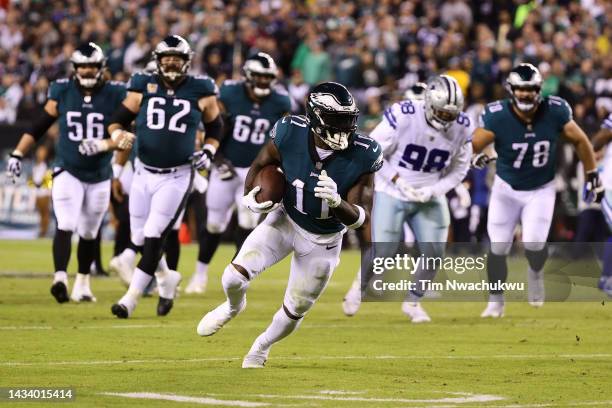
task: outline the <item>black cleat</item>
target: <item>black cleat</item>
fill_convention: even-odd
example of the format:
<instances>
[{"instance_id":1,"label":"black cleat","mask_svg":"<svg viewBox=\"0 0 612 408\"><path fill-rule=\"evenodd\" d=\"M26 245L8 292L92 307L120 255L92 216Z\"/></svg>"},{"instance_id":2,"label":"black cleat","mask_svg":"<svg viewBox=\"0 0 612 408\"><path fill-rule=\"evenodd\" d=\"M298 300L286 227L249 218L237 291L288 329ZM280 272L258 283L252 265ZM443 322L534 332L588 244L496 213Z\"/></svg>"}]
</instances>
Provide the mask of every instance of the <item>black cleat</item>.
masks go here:
<instances>
[{"instance_id":1,"label":"black cleat","mask_svg":"<svg viewBox=\"0 0 612 408\"><path fill-rule=\"evenodd\" d=\"M64 303L69 301L68 293L66 285L62 282L60 281L56 281L52 286L50 291L58 303Z\"/></svg>"},{"instance_id":2,"label":"black cleat","mask_svg":"<svg viewBox=\"0 0 612 408\"><path fill-rule=\"evenodd\" d=\"M171 310L173 306L173 299L168 299L160 297L159 298L157 308L157 315L160 316L166 316Z\"/></svg>"},{"instance_id":3,"label":"black cleat","mask_svg":"<svg viewBox=\"0 0 612 408\"><path fill-rule=\"evenodd\" d=\"M111 307L111 311L116 317L122 319L126 319L129 317L129 313L127 308L123 305L119 304L115 304Z\"/></svg>"}]
</instances>

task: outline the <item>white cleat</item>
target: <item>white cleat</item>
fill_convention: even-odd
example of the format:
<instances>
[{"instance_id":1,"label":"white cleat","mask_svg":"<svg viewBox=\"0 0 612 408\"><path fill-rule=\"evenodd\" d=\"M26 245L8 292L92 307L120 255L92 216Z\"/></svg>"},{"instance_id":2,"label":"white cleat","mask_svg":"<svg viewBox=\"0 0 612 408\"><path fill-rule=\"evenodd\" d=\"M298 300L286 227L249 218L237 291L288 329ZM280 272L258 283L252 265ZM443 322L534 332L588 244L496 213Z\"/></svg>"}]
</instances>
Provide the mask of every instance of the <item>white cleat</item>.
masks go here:
<instances>
[{"instance_id":1,"label":"white cleat","mask_svg":"<svg viewBox=\"0 0 612 408\"><path fill-rule=\"evenodd\" d=\"M134 272L134 268L132 267L118 255L114 257L110 260L109 267L109 271L117 273L120 278L125 285L129 286Z\"/></svg>"},{"instance_id":2,"label":"white cleat","mask_svg":"<svg viewBox=\"0 0 612 408\"><path fill-rule=\"evenodd\" d=\"M505 307L503 302L495 301L489 301L485 310L479 315L483 318L502 318L504 315L504 311Z\"/></svg>"},{"instance_id":3,"label":"white cleat","mask_svg":"<svg viewBox=\"0 0 612 408\"><path fill-rule=\"evenodd\" d=\"M536 307L543 307L545 299L545 294L544 277L542 271L538 272L534 272L530 267L528 270L528 301L531 306Z\"/></svg>"},{"instance_id":4,"label":"white cleat","mask_svg":"<svg viewBox=\"0 0 612 408\"><path fill-rule=\"evenodd\" d=\"M411 318L412 323L424 323L431 322L431 319L425 310L421 306L420 302L410 302L406 301L402 303L402 310L405 314Z\"/></svg>"},{"instance_id":5,"label":"white cleat","mask_svg":"<svg viewBox=\"0 0 612 408\"><path fill-rule=\"evenodd\" d=\"M202 318L197 327L197 333L201 336L210 336L214 334L226 324L234 317L244 310L246 306L246 298L237 313L232 313L230 309L229 304L227 301L216 307L216 308L209 312Z\"/></svg>"},{"instance_id":6,"label":"white cleat","mask_svg":"<svg viewBox=\"0 0 612 408\"><path fill-rule=\"evenodd\" d=\"M202 294L206 291L208 280L207 274L200 275L196 273L194 273L191 278L189 283L185 291L186 294Z\"/></svg>"},{"instance_id":7,"label":"white cleat","mask_svg":"<svg viewBox=\"0 0 612 408\"><path fill-rule=\"evenodd\" d=\"M159 297L166 299L174 299L176 296L178 286L182 280L182 276L179 272L172 270L165 271L156 272L155 275L157 282L157 288Z\"/></svg>"},{"instance_id":8,"label":"white cleat","mask_svg":"<svg viewBox=\"0 0 612 408\"><path fill-rule=\"evenodd\" d=\"M242 364L242 368L264 368L268 355L269 351L267 352L259 351L257 352L249 352L244 358Z\"/></svg>"},{"instance_id":9,"label":"white cleat","mask_svg":"<svg viewBox=\"0 0 612 408\"><path fill-rule=\"evenodd\" d=\"M361 303L360 282L357 282L357 285L354 283L344 297L342 305L343 311L346 316L351 316L355 315L358 311L360 307Z\"/></svg>"},{"instance_id":10,"label":"white cleat","mask_svg":"<svg viewBox=\"0 0 612 408\"><path fill-rule=\"evenodd\" d=\"M82 274L78 273L74 284L70 299L75 302L96 302L97 300L93 294L90 287L90 274Z\"/></svg>"}]
</instances>

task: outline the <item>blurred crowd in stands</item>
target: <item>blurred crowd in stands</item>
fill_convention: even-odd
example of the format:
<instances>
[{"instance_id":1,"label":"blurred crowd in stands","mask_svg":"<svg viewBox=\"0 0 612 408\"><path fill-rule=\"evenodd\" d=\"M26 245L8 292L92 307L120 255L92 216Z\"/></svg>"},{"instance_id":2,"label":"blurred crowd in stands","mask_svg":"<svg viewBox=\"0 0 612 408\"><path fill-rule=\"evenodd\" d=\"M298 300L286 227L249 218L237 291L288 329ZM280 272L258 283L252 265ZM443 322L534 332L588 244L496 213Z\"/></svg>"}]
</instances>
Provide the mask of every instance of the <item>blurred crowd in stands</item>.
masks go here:
<instances>
[{"instance_id":1,"label":"blurred crowd in stands","mask_svg":"<svg viewBox=\"0 0 612 408\"><path fill-rule=\"evenodd\" d=\"M457 79L466 96L466 110L475 119L484 103L505 97L503 82L508 71L518 62L530 62L538 66L544 77L543 95L560 95L569 101L578 123L592 136L606 114L612 110L612 2L608 0L481 0L477 1L455 0L360 0L356 1L222 0L16 0L5 2L0 12L0 123L11 124L30 120L44 103L49 82L70 73L69 58L76 45L93 40L105 50L110 77L126 81L132 72L142 70L150 59L152 47L168 34L178 34L188 39L196 53L191 66L194 73L206 73L219 81L239 77L244 57L259 50L272 54L282 71L281 81L291 94L295 112L303 111L303 101L311 86L325 80L335 80L348 86L358 98L361 111L361 128L366 132L378 123L385 105L402 98L408 88L435 73L448 73ZM575 170L575 159L569 154L560 169L560 192L567 190ZM561 204L570 215L577 211L576 200L562 197ZM484 196L472 186L472 199L487 205L486 184L483 180Z\"/></svg>"}]
</instances>

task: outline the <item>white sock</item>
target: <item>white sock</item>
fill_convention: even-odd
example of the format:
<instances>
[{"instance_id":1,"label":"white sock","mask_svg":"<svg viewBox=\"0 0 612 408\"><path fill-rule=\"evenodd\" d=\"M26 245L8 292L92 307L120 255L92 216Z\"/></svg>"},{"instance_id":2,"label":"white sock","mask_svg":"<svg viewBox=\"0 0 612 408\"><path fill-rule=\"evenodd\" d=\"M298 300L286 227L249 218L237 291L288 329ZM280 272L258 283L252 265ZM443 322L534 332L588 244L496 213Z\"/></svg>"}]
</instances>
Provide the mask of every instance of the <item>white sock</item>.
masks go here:
<instances>
[{"instance_id":1,"label":"white sock","mask_svg":"<svg viewBox=\"0 0 612 408\"><path fill-rule=\"evenodd\" d=\"M132 249L131 248L127 248L119 255L123 261L127 262L130 267L133 268L135 267L136 256L136 252Z\"/></svg>"},{"instance_id":2,"label":"white sock","mask_svg":"<svg viewBox=\"0 0 612 408\"><path fill-rule=\"evenodd\" d=\"M505 303L504 302L504 294L502 293L500 294L489 294L489 302Z\"/></svg>"},{"instance_id":3,"label":"white sock","mask_svg":"<svg viewBox=\"0 0 612 408\"><path fill-rule=\"evenodd\" d=\"M54 274L53 284L59 281L64 282L66 285L68 281L68 276L66 271L56 271Z\"/></svg>"},{"instance_id":4,"label":"white sock","mask_svg":"<svg viewBox=\"0 0 612 408\"><path fill-rule=\"evenodd\" d=\"M196 262L196 266L195 275L199 278L203 278L207 276L208 266L206 263L199 261Z\"/></svg>"},{"instance_id":5,"label":"white sock","mask_svg":"<svg viewBox=\"0 0 612 408\"><path fill-rule=\"evenodd\" d=\"M151 275L147 274L143 271L137 268L135 270L127 292L122 298L119 302L120 303L130 302L135 304L153 278Z\"/></svg>"},{"instance_id":6,"label":"white sock","mask_svg":"<svg viewBox=\"0 0 612 408\"><path fill-rule=\"evenodd\" d=\"M167 272L170 270L167 263L165 255L163 255L159 261L157 270L163 272Z\"/></svg>"},{"instance_id":7,"label":"white sock","mask_svg":"<svg viewBox=\"0 0 612 408\"><path fill-rule=\"evenodd\" d=\"M230 310L230 313L237 314L246 298L246 292L248 288L249 281L230 264L226 268L222 276L222 285L227 297Z\"/></svg>"},{"instance_id":8,"label":"white sock","mask_svg":"<svg viewBox=\"0 0 612 408\"><path fill-rule=\"evenodd\" d=\"M286 337L297 329L303 319L296 320L289 318L283 308L281 307L275 314L271 323L264 332L256 340L253 345L252 350L258 346L260 350L267 350L275 343Z\"/></svg>"}]
</instances>

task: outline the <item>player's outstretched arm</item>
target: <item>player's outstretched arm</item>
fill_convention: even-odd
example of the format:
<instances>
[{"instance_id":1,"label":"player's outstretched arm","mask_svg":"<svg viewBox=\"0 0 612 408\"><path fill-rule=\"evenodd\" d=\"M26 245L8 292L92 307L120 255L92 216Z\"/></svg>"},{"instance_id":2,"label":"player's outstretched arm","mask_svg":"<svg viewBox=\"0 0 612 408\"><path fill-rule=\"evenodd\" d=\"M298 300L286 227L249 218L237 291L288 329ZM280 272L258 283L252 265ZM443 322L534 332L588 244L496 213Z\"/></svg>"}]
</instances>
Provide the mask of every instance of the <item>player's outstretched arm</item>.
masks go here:
<instances>
[{"instance_id":1,"label":"player's outstretched arm","mask_svg":"<svg viewBox=\"0 0 612 408\"><path fill-rule=\"evenodd\" d=\"M612 139L612 130L607 128L601 128L596 134L593 138L592 142L594 151L599 151L609 143Z\"/></svg>"},{"instance_id":2,"label":"player's outstretched arm","mask_svg":"<svg viewBox=\"0 0 612 408\"><path fill-rule=\"evenodd\" d=\"M54 99L49 99L44 106L44 110L40 118L37 119L29 130L22 135L15 149L10 155L7 166L7 173L10 178L14 179L20 177L22 168L21 163L23 158L40 139L42 138L49 128L55 121L59 115L57 108L57 103Z\"/></svg>"},{"instance_id":3,"label":"player's outstretched arm","mask_svg":"<svg viewBox=\"0 0 612 408\"><path fill-rule=\"evenodd\" d=\"M584 167L585 172L588 173L596 169L596 162L593 148L587 136L574 120L571 120L563 126L563 137L575 146L576 152Z\"/></svg>"},{"instance_id":4,"label":"player's outstretched arm","mask_svg":"<svg viewBox=\"0 0 612 408\"><path fill-rule=\"evenodd\" d=\"M372 187L374 177L373 173L367 173L362 175L347 193L347 199L343 200L337 192L336 185L332 179L328 177L324 170L320 175L318 185L314 188L315 196L326 200L332 214L340 220L343 224L352 229L356 229L369 222L369 215L364 208L362 201L364 187Z\"/></svg>"}]
</instances>

